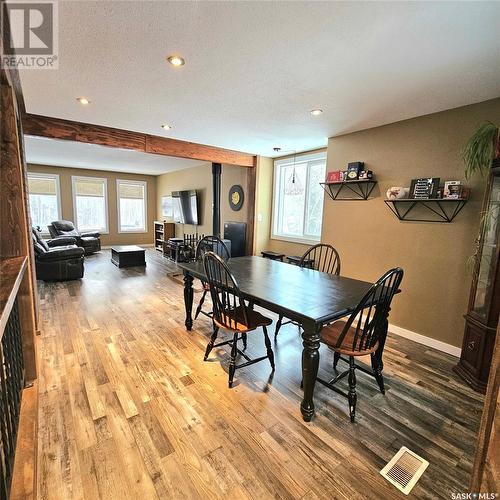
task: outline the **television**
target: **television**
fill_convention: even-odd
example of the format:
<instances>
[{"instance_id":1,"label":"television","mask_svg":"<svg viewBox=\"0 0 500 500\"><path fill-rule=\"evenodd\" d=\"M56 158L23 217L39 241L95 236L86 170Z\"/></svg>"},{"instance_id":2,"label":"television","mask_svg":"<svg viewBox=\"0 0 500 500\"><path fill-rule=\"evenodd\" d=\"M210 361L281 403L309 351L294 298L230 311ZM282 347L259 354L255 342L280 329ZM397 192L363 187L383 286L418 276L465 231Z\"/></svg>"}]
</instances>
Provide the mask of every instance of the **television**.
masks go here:
<instances>
[{"instance_id":1,"label":"television","mask_svg":"<svg viewBox=\"0 0 500 500\"><path fill-rule=\"evenodd\" d=\"M198 216L198 203L196 190L186 190L184 191L172 191L173 213L174 222L184 224L199 225Z\"/></svg>"}]
</instances>

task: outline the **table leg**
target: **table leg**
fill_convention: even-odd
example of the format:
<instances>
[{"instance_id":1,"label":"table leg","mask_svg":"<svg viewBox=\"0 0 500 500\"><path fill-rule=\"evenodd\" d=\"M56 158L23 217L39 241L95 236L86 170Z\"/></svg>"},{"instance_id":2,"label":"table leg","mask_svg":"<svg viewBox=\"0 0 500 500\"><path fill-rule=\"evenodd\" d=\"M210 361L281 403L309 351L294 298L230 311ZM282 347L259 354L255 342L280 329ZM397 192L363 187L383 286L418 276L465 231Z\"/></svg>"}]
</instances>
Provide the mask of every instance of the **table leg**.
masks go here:
<instances>
[{"instance_id":1,"label":"table leg","mask_svg":"<svg viewBox=\"0 0 500 500\"><path fill-rule=\"evenodd\" d=\"M303 399L301 405L301 411L304 421L310 422L314 414L314 408L313 397L319 363L319 355L320 339L319 326L314 323L304 323L302 326L304 330L302 334L303 342L302 365Z\"/></svg>"},{"instance_id":2,"label":"table leg","mask_svg":"<svg viewBox=\"0 0 500 500\"><path fill-rule=\"evenodd\" d=\"M387 335L388 331L388 318L389 312L388 310L385 318L384 318L382 326L382 331L378 342L379 344L377 350L372 354L371 358L371 362L374 375L379 386L381 392L385 395L385 389L383 377L383 360L382 358Z\"/></svg>"},{"instance_id":3,"label":"table leg","mask_svg":"<svg viewBox=\"0 0 500 500\"><path fill-rule=\"evenodd\" d=\"M186 315L185 324L186 328L188 331L192 329L193 322L192 317L193 295L194 297L193 286L192 287L194 278L190 274L185 272L183 280L184 282L184 299Z\"/></svg>"}]
</instances>

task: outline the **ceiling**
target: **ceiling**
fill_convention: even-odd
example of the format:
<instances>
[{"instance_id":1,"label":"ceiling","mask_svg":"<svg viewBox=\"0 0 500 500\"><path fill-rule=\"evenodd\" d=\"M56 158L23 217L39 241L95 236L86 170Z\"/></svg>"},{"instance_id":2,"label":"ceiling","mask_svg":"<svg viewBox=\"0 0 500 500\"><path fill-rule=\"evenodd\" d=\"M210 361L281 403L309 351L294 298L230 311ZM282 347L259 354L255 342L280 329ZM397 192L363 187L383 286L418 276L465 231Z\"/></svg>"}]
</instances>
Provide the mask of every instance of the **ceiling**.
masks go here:
<instances>
[{"instance_id":1,"label":"ceiling","mask_svg":"<svg viewBox=\"0 0 500 500\"><path fill-rule=\"evenodd\" d=\"M113 171L117 172L138 173L150 175L158 175L172 171L186 169L207 163L206 162L145 153L136 151L70 141L49 139L38 137L27 136L25 140L26 158L28 163L56 166Z\"/></svg>"},{"instance_id":2,"label":"ceiling","mask_svg":"<svg viewBox=\"0 0 500 500\"><path fill-rule=\"evenodd\" d=\"M27 112L98 124L218 146L273 157L273 147L300 151L324 146L329 137L494 98L500 96L500 2L169 2L59 1L59 70L20 70ZM188 61L181 69L170 66L164 59L171 54L180 54ZM83 107L74 98L85 95L92 103ZM325 111L315 118L308 112L317 107ZM166 122L174 127L168 133L159 127Z\"/></svg>"}]
</instances>

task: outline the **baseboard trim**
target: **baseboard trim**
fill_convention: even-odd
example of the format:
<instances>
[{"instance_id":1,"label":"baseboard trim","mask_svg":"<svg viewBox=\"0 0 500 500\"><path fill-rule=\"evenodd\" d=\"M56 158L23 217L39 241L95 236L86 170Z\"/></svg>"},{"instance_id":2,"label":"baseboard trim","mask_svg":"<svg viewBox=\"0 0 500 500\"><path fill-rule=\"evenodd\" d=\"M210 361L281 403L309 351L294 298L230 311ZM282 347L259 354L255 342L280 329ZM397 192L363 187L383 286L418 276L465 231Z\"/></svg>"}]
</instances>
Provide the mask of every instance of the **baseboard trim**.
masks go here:
<instances>
[{"instance_id":1,"label":"baseboard trim","mask_svg":"<svg viewBox=\"0 0 500 500\"><path fill-rule=\"evenodd\" d=\"M154 247L154 244L132 244L138 246L139 246L143 248L147 248ZM101 246L102 251L103 250L107 250L110 249L114 246L118 246L123 244L117 244L115 245L111 245Z\"/></svg>"},{"instance_id":2,"label":"baseboard trim","mask_svg":"<svg viewBox=\"0 0 500 500\"><path fill-rule=\"evenodd\" d=\"M461 350L460 348L432 338L428 337L395 325L389 324L389 332L397 335L411 340L424 345L438 350L454 356L459 358L461 354Z\"/></svg>"}]
</instances>

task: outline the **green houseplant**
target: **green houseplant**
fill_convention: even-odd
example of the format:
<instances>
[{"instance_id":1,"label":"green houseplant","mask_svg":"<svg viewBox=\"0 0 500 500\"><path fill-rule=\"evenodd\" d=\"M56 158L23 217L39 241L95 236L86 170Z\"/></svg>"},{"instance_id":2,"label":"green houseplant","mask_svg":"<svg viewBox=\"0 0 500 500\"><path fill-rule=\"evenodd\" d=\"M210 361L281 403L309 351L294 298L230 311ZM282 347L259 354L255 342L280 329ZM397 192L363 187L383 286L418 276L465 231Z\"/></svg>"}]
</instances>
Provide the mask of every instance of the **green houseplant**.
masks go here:
<instances>
[{"instance_id":1,"label":"green houseplant","mask_svg":"<svg viewBox=\"0 0 500 500\"><path fill-rule=\"evenodd\" d=\"M482 175L488 171L491 166L492 160L500 155L500 127L492 122L489 121L482 124L470 138L465 145L462 152L462 156L465 164L465 175L467 179L478 172Z\"/></svg>"},{"instance_id":2,"label":"green houseplant","mask_svg":"<svg viewBox=\"0 0 500 500\"><path fill-rule=\"evenodd\" d=\"M465 176L468 178L477 173L484 175L490 168L494 159L500 157L500 127L492 122L488 121L483 123L474 133L469 139L462 150L462 157L465 164ZM476 251L468 260L467 266L471 272L476 268L478 258L480 235L476 239ZM481 213L481 219L480 226L485 226L487 230L490 226L494 211L490 210Z\"/></svg>"}]
</instances>

